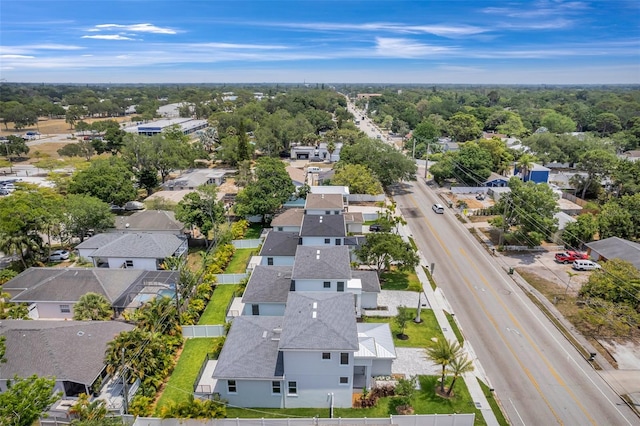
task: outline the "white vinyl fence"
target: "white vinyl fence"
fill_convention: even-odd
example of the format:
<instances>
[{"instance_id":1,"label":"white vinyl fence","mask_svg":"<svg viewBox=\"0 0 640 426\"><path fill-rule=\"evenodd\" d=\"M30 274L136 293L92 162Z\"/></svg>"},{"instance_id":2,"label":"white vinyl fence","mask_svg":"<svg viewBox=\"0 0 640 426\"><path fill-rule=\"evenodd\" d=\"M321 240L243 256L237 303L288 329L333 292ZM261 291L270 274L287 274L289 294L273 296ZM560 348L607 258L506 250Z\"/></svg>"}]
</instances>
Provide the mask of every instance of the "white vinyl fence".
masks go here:
<instances>
[{"instance_id":1,"label":"white vinyl fence","mask_svg":"<svg viewBox=\"0 0 640 426\"><path fill-rule=\"evenodd\" d=\"M215 337L219 337L224 336L224 325L186 325L182 327L182 332L183 338L198 338Z\"/></svg>"}]
</instances>

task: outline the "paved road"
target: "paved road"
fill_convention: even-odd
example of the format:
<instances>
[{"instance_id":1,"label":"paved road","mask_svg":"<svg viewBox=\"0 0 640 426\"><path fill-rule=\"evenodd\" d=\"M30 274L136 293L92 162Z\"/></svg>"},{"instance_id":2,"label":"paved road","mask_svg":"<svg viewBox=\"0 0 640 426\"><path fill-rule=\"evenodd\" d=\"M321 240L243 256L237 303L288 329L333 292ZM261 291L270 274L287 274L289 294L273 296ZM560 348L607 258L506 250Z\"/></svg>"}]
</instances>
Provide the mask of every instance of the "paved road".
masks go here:
<instances>
[{"instance_id":1,"label":"paved road","mask_svg":"<svg viewBox=\"0 0 640 426\"><path fill-rule=\"evenodd\" d=\"M593 369L538 310L455 217L448 208L444 215L437 215L430 210L433 203L440 201L434 192L426 187L422 178L417 178L421 181L405 184L395 192L394 198L407 221L416 242L428 261L435 263L434 277L444 292L461 325L466 338L470 341L512 425L626 425L639 424L639 420Z\"/></svg>"}]
</instances>

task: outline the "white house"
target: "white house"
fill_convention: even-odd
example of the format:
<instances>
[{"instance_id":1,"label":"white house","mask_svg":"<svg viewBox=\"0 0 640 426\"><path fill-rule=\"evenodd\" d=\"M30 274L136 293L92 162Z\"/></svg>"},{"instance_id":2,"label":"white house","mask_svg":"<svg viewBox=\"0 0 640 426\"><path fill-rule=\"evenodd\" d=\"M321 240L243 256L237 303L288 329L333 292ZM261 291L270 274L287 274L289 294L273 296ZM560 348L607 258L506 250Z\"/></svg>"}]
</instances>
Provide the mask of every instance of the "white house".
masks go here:
<instances>
[{"instance_id":1,"label":"white house","mask_svg":"<svg viewBox=\"0 0 640 426\"><path fill-rule=\"evenodd\" d=\"M269 232L264 241L259 255L261 259L260 265L279 266L292 266L294 263L295 255L300 238L297 232Z\"/></svg>"},{"instance_id":2,"label":"white house","mask_svg":"<svg viewBox=\"0 0 640 426\"><path fill-rule=\"evenodd\" d=\"M91 259L95 267L126 268L150 270L160 270L166 258L183 256L188 250L187 240L172 234L142 233L108 233L96 235L79 244L76 248L80 258Z\"/></svg>"},{"instance_id":3,"label":"white house","mask_svg":"<svg viewBox=\"0 0 640 426\"><path fill-rule=\"evenodd\" d=\"M344 245L344 240L346 236L346 228L345 217L342 215L310 215L306 214L303 218L302 226L300 232L301 245L315 246L330 245L340 246L338 245Z\"/></svg>"},{"instance_id":4,"label":"white house","mask_svg":"<svg viewBox=\"0 0 640 426\"><path fill-rule=\"evenodd\" d=\"M311 193L307 195L305 206L305 215L339 215L343 214L345 210L343 198L341 194L315 194Z\"/></svg>"},{"instance_id":5,"label":"white house","mask_svg":"<svg viewBox=\"0 0 640 426\"><path fill-rule=\"evenodd\" d=\"M271 222L271 226L273 231L282 232L292 232L299 234L302 225L302 221L304 216L304 210L297 208L290 208L292 209L287 209L282 212L274 217Z\"/></svg>"}]
</instances>

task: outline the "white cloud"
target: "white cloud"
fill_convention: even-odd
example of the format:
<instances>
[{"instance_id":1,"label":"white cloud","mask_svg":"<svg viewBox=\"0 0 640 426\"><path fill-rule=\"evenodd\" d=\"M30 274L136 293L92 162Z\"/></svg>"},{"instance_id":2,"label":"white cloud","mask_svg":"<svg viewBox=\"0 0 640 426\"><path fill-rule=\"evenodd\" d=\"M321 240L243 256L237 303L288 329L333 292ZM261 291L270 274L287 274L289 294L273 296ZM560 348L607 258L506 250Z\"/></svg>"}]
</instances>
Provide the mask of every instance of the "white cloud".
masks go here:
<instances>
[{"instance_id":1,"label":"white cloud","mask_svg":"<svg viewBox=\"0 0 640 426\"><path fill-rule=\"evenodd\" d=\"M7 59L32 59L36 57L32 56L23 55L11 54L2 54L1 56L0 54L0 58Z\"/></svg>"},{"instance_id":2,"label":"white cloud","mask_svg":"<svg viewBox=\"0 0 640 426\"><path fill-rule=\"evenodd\" d=\"M515 6L489 7L482 9L482 13L501 16L502 20L500 27L514 29L554 29L567 28L573 26L578 21L567 17L579 15L590 8L587 3L577 1L569 2L540 0L531 4L519 4Z\"/></svg>"},{"instance_id":3,"label":"white cloud","mask_svg":"<svg viewBox=\"0 0 640 426\"><path fill-rule=\"evenodd\" d=\"M87 30L89 31L114 30L119 30L136 33L170 34L177 34L176 30L169 28L164 28L153 25L149 23L142 23L140 24L132 24L128 25L118 24L101 24L97 25L92 29Z\"/></svg>"},{"instance_id":4,"label":"white cloud","mask_svg":"<svg viewBox=\"0 0 640 426\"><path fill-rule=\"evenodd\" d=\"M380 56L386 57L409 58L415 58L432 57L436 55L440 55L451 52L456 50L456 48L437 46L421 43L405 38L390 38L378 37L376 40L376 53Z\"/></svg>"},{"instance_id":5,"label":"white cloud","mask_svg":"<svg viewBox=\"0 0 640 426\"><path fill-rule=\"evenodd\" d=\"M111 40L135 40L132 38L128 37L117 34L103 34L101 35L86 35L81 37L81 38L88 39L92 39Z\"/></svg>"}]
</instances>

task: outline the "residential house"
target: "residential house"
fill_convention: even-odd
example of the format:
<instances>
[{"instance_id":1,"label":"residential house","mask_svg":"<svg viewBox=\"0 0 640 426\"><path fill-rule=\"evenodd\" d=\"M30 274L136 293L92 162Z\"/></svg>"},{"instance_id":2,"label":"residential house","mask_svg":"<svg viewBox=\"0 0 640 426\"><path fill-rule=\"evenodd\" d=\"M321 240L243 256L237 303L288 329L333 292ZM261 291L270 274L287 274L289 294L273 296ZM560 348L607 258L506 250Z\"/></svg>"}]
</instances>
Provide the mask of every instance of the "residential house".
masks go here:
<instances>
[{"instance_id":1,"label":"residential house","mask_svg":"<svg viewBox=\"0 0 640 426\"><path fill-rule=\"evenodd\" d=\"M256 266L253 271L247 284L242 299L244 305L244 309L242 315L247 315L280 316L284 315L285 308L291 285L292 266Z\"/></svg>"},{"instance_id":2,"label":"residential house","mask_svg":"<svg viewBox=\"0 0 640 426\"><path fill-rule=\"evenodd\" d=\"M261 258L260 265L281 266L293 266L295 255L299 242L299 235L295 232L269 232L266 237L262 245L259 255Z\"/></svg>"},{"instance_id":3,"label":"residential house","mask_svg":"<svg viewBox=\"0 0 640 426\"><path fill-rule=\"evenodd\" d=\"M356 212L345 212L344 214L347 233L352 234L359 234L363 232L364 217L362 212L358 211Z\"/></svg>"},{"instance_id":4,"label":"residential house","mask_svg":"<svg viewBox=\"0 0 640 426\"><path fill-rule=\"evenodd\" d=\"M305 206L305 215L339 215L343 214L345 210L343 198L341 194L317 194L311 193L307 195Z\"/></svg>"},{"instance_id":5,"label":"residential house","mask_svg":"<svg viewBox=\"0 0 640 426\"><path fill-rule=\"evenodd\" d=\"M273 231L282 232L294 232L299 234L302 225L302 221L304 216L304 210L297 208L292 208L285 210L274 217L271 222L271 226Z\"/></svg>"},{"instance_id":6,"label":"residential house","mask_svg":"<svg viewBox=\"0 0 640 426\"><path fill-rule=\"evenodd\" d=\"M343 145L340 141L334 144L334 151L330 154L327 148L329 144L323 142L316 146L307 146L295 145L291 147L290 155L292 159L301 160L308 160L316 162L328 161L332 162L336 162L340 160L340 152Z\"/></svg>"},{"instance_id":7,"label":"residential house","mask_svg":"<svg viewBox=\"0 0 640 426\"><path fill-rule=\"evenodd\" d=\"M344 240L346 236L346 224L344 215L312 215L306 214L303 218L302 226L300 232L301 244L311 246L334 245L338 246L344 244Z\"/></svg>"},{"instance_id":8,"label":"residential house","mask_svg":"<svg viewBox=\"0 0 640 426\"><path fill-rule=\"evenodd\" d=\"M196 190L199 185L210 184L219 186L223 184L228 176L235 174L236 170L222 169L190 169L177 178L166 181L162 186L166 190L172 191L185 190Z\"/></svg>"},{"instance_id":9,"label":"residential house","mask_svg":"<svg viewBox=\"0 0 640 426\"><path fill-rule=\"evenodd\" d=\"M536 163L532 163L532 165L529 169L525 170L526 174L523 175L523 170L517 169L515 170L515 174L521 178L524 182L531 181L537 183L548 183L551 170L548 168Z\"/></svg>"},{"instance_id":10,"label":"residential house","mask_svg":"<svg viewBox=\"0 0 640 426\"><path fill-rule=\"evenodd\" d=\"M148 270L159 270L166 259L170 257L182 257L187 251L187 240L172 234L164 234L139 232L137 233L109 233L95 235L76 246L79 256L86 259L91 259L95 267L122 268L128 268Z\"/></svg>"},{"instance_id":11,"label":"residential house","mask_svg":"<svg viewBox=\"0 0 640 426\"><path fill-rule=\"evenodd\" d=\"M498 174L494 172L492 172L489 177L484 183L484 186L489 187L507 187L508 185L509 178Z\"/></svg>"},{"instance_id":12,"label":"residential house","mask_svg":"<svg viewBox=\"0 0 640 426\"><path fill-rule=\"evenodd\" d=\"M298 407L327 407L332 403L334 407L344 408L351 407L353 391L369 385L370 378L375 374L390 374L395 352L388 324L356 324L353 297L347 293L316 293L290 292L283 316L242 316L235 319L228 334L213 374L217 381L214 391L234 405L249 407L293 408ZM333 401L327 400L329 393Z\"/></svg>"},{"instance_id":13,"label":"residential house","mask_svg":"<svg viewBox=\"0 0 640 426\"><path fill-rule=\"evenodd\" d=\"M625 152L619 156L620 158L625 159L629 161L635 162L636 161L640 161L640 150L631 150Z\"/></svg>"},{"instance_id":14,"label":"residential house","mask_svg":"<svg viewBox=\"0 0 640 426\"><path fill-rule=\"evenodd\" d=\"M298 168L290 166L286 166L286 170L290 177L296 189L302 187L306 182L306 173L302 170Z\"/></svg>"},{"instance_id":15,"label":"residential house","mask_svg":"<svg viewBox=\"0 0 640 426\"><path fill-rule=\"evenodd\" d=\"M611 237L605 239L586 243L590 257L597 261L604 260L619 259L627 261L631 263L640 271L640 243L633 242L628 240L617 237Z\"/></svg>"},{"instance_id":16,"label":"residential house","mask_svg":"<svg viewBox=\"0 0 640 426\"><path fill-rule=\"evenodd\" d=\"M134 326L123 322L107 321L43 321L1 320L0 325L0 335L6 338L6 362L0 366L0 392L7 391L7 381L12 380L16 375L25 378L35 374L41 377L55 377L54 391L62 392L65 398L77 397L82 393L91 394L93 384L101 381L106 376L104 356L108 343L119 333L132 330Z\"/></svg>"},{"instance_id":17,"label":"residential house","mask_svg":"<svg viewBox=\"0 0 640 426\"><path fill-rule=\"evenodd\" d=\"M181 236L185 235L185 225L181 222L175 219L175 212L162 210L146 210L137 212L128 216L116 216L114 231L123 233L124 232L134 233L141 232L146 232L170 234Z\"/></svg>"},{"instance_id":18,"label":"residential house","mask_svg":"<svg viewBox=\"0 0 640 426\"><path fill-rule=\"evenodd\" d=\"M3 291L9 293L11 302L28 304L29 318L34 319L44 319L67 320L73 318L75 305L84 294L91 293L101 294L110 302L115 316L128 308L136 308L146 301L158 295L174 295L179 273L175 271L147 271L132 269L74 268L35 268L31 267L3 285Z\"/></svg>"},{"instance_id":19,"label":"residential house","mask_svg":"<svg viewBox=\"0 0 640 426\"><path fill-rule=\"evenodd\" d=\"M310 194L338 194L342 195L344 205L348 207L349 200L348 198L350 194L349 187L345 186L317 186L315 185L310 187Z\"/></svg>"}]
</instances>

